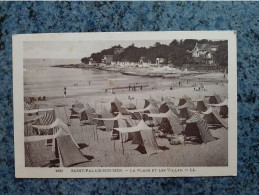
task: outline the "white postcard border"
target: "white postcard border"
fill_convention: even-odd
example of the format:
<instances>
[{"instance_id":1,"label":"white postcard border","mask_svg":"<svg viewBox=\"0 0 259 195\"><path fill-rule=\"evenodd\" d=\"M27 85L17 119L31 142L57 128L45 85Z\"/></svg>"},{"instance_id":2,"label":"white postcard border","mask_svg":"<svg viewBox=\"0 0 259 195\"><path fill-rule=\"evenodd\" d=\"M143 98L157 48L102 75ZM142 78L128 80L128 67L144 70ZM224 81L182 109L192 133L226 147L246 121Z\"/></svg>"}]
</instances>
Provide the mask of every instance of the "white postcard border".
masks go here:
<instances>
[{"instance_id":1,"label":"white postcard border","mask_svg":"<svg viewBox=\"0 0 259 195\"><path fill-rule=\"evenodd\" d=\"M44 34L33 34L13 35L13 94L14 116L14 138L15 160L15 177L18 178L112 178L135 177L188 177L211 176L237 176L237 54L236 31L166 31L164 32L110 32L104 33L100 32L94 33L66 33ZM131 41L142 40L197 39L228 40L228 79L229 117L228 122L229 126L228 130L228 166L224 167L91 167L69 168L34 168L25 167L23 124L24 124L23 79L23 41L68 41L107 40L107 36L111 40L133 40Z\"/></svg>"}]
</instances>

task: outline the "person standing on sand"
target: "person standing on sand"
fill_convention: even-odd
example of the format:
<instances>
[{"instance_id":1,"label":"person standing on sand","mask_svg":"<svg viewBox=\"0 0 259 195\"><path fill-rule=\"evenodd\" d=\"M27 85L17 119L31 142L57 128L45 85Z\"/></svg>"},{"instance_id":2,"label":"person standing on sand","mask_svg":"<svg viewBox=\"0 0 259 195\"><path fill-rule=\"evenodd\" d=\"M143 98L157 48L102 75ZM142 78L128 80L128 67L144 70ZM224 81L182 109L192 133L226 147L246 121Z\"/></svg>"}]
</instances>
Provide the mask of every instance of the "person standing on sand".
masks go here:
<instances>
[{"instance_id":1,"label":"person standing on sand","mask_svg":"<svg viewBox=\"0 0 259 195\"><path fill-rule=\"evenodd\" d=\"M179 87L181 83L179 80Z\"/></svg>"},{"instance_id":2,"label":"person standing on sand","mask_svg":"<svg viewBox=\"0 0 259 195\"><path fill-rule=\"evenodd\" d=\"M64 88L64 99L66 96L66 85Z\"/></svg>"},{"instance_id":3,"label":"person standing on sand","mask_svg":"<svg viewBox=\"0 0 259 195\"><path fill-rule=\"evenodd\" d=\"M142 84L140 87L140 90L142 90Z\"/></svg>"},{"instance_id":4,"label":"person standing on sand","mask_svg":"<svg viewBox=\"0 0 259 195\"><path fill-rule=\"evenodd\" d=\"M130 92L131 87L129 84L129 90Z\"/></svg>"}]
</instances>

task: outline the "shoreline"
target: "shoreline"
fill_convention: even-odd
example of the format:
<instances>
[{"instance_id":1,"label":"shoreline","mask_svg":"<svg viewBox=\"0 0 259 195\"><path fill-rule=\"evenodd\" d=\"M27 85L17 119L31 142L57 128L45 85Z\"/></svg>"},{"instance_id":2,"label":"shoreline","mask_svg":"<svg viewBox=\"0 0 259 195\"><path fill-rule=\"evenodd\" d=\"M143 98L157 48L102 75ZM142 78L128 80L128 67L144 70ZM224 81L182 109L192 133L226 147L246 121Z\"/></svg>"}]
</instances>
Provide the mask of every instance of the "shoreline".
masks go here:
<instances>
[{"instance_id":1,"label":"shoreline","mask_svg":"<svg viewBox=\"0 0 259 195\"><path fill-rule=\"evenodd\" d=\"M69 64L65 65L54 65L49 67L64 68L85 69L93 69L106 71L111 72L117 72L126 75L132 76L151 77L149 78L156 77L161 77L167 79L178 79L191 80L195 82L222 82L226 83L228 82L228 78L223 76L221 77L212 77L208 76L206 77L202 77L202 75L212 74L213 71L193 71L169 70L160 70L157 68L158 71L152 71L153 66L148 68L138 67L123 67L114 65L112 66L98 66L94 65L78 64ZM222 72L218 71L217 73L218 75ZM224 73L221 74L224 75Z\"/></svg>"},{"instance_id":2,"label":"shoreline","mask_svg":"<svg viewBox=\"0 0 259 195\"><path fill-rule=\"evenodd\" d=\"M136 85L137 91L143 93L152 93L158 91L168 91L168 93L171 93L178 89L185 89L192 88L193 91L196 87L196 90L202 85L206 87L207 90L209 86L223 86L227 87L227 77L223 78L223 73L206 74L206 72L195 73L186 71L180 76L176 78L168 77L162 77L161 75L165 76L170 74L166 73L160 73L160 76L156 75L151 76L147 75L148 73L140 75L139 72L144 73L145 70L147 72L153 68L137 68L132 70L132 68L125 68L119 67L117 68L105 67L87 66L83 64L70 64L68 65L54 65L48 67L55 69L54 72L56 71L60 72L62 70L59 68L67 69L64 74L70 74L69 68L73 68L72 69L77 71L79 75L81 71L95 71L90 74L96 74L95 72L96 69L98 75L100 70L104 72L105 76L109 75L118 74L118 78L122 78L126 77L127 79L118 80L113 83L106 82L106 77L102 79L102 80L98 79L96 84L92 76L86 79L80 78L84 80L81 83L77 80L73 81L70 83L64 83L67 87L67 97L73 98L85 96L91 97L96 95L101 96L127 94L133 94L137 92L128 90L130 85ZM31 86L32 87L25 90L25 97L36 97L38 100L38 97L44 96L50 99L63 99L63 87L57 86L59 87L52 88L47 86L46 90L42 90L42 86L39 90L36 85L35 87ZM87 82L91 80L91 85ZM143 90L139 89L142 85ZM113 77L108 77L109 79L113 79ZM110 92L114 92L114 94L110 94ZM138 76L134 75L137 74ZM77 85L73 84L76 83Z\"/></svg>"}]
</instances>

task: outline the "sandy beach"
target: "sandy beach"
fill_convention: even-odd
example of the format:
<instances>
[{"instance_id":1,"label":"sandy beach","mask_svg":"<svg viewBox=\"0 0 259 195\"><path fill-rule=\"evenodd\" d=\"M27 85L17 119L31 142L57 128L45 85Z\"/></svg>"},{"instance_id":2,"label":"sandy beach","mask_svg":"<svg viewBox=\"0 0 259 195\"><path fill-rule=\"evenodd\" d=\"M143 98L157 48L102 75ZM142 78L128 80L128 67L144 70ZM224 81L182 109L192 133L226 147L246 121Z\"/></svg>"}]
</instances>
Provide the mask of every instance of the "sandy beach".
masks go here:
<instances>
[{"instance_id":1,"label":"sandy beach","mask_svg":"<svg viewBox=\"0 0 259 195\"><path fill-rule=\"evenodd\" d=\"M47 98L46 105L41 105L41 107L52 107L49 105L62 104L66 104L65 111L61 108L54 107L56 116L66 123L70 124L69 128L73 136L80 147L80 151L88 158L89 162L82 163L74 166L85 167L140 167L161 166L165 167L204 166L228 166L228 130L224 128L210 129L211 133L217 140L203 144L189 144L171 145L166 138L156 138L158 145L164 151L150 156L143 154L136 150L137 145L132 145L130 142L124 143L124 155L122 152L122 146L120 140L111 141L111 132L98 130L98 141L94 138L92 126L85 127L81 127L79 119L68 119L66 115L70 115L70 110L71 106L76 100L84 104L87 103L98 112L103 107L110 109L110 103L116 97L125 104L131 102L135 104L138 108L143 108L144 104L144 99L151 97L156 100L160 101L168 97L173 97L178 98L187 95L189 98L196 99L202 96L215 93L226 99L228 95L227 83L224 82L220 83L213 81L208 82L205 77L203 81L201 77L198 81L203 82L206 87L206 91L194 91L193 84L197 82L196 79L186 81L181 80L181 85L179 86L179 80L173 80L169 81L165 79L162 84L158 80L154 79L156 82L153 86L147 81L149 85L142 90L130 91L126 88L114 89L114 94L109 91L106 92L100 84L96 84L93 80L89 86L79 87L82 93L76 94L68 94L65 98L61 95L57 95L53 97ZM34 166L47 166L50 160L54 160L55 157L51 150L51 146L46 146L44 141L30 143L29 150ZM126 76L135 82L143 83L143 80L149 80L145 77ZM95 86L103 89L89 93L84 92L87 88L95 90ZM129 80L120 79L118 83L123 85L128 86ZM173 88L170 90L170 85Z\"/></svg>"}]
</instances>

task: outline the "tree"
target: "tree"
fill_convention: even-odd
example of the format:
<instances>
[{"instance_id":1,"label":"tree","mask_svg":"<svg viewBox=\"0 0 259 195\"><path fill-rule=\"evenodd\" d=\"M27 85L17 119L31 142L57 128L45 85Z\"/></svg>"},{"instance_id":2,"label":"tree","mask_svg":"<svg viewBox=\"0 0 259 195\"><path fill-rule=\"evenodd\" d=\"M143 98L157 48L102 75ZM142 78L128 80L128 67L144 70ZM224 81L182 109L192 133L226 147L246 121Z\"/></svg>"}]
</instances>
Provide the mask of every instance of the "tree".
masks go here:
<instances>
[{"instance_id":1,"label":"tree","mask_svg":"<svg viewBox=\"0 0 259 195\"><path fill-rule=\"evenodd\" d=\"M173 40L169 45L169 47L177 47L179 44L177 40Z\"/></svg>"},{"instance_id":2,"label":"tree","mask_svg":"<svg viewBox=\"0 0 259 195\"><path fill-rule=\"evenodd\" d=\"M227 42L219 41L215 42L204 39L199 41L195 39L187 39L183 40L174 40L168 45L162 44L158 42L148 48L144 47L136 48L134 43L133 43L121 52L114 54L115 48L121 47L120 45L116 46L116 45L108 49L103 50L97 53L93 53L90 57L82 59L82 62L88 62L91 57L94 61L101 62L104 55L113 55L113 59L117 62L120 61L139 62L140 58L145 59L145 61L150 61L155 64L157 58L164 58L169 61L175 65L180 67L184 64L188 63L188 61L192 58L190 53L187 52L187 50L192 50L197 42L200 43L207 43L211 44L220 45L218 52L216 52L215 56L216 60L218 59L221 66L227 66Z\"/></svg>"},{"instance_id":3,"label":"tree","mask_svg":"<svg viewBox=\"0 0 259 195\"><path fill-rule=\"evenodd\" d=\"M219 66L226 67L228 66L228 43L229 42L225 41L223 42L219 45L218 49L215 54L215 56L216 60L219 65Z\"/></svg>"},{"instance_id":4,"label":"tree","mask_svg":"<svg viewBox=\"0 0 259 195\"><path fill-rule=\"evenodd\" d=\"M89 58L85 57L86 58L82 58L81 61L82 63L89 64Z\"/></svg>"},{"instance_id":5,"label":"tree","mask_svg":"<svg viewBox=\"0 0 259 195\"><path fill-rule=\"evenodd\" d=\"M162 44L160 42L156 42L154 45L154 47L158 47Z\"/></svg>"}]
</instances>

